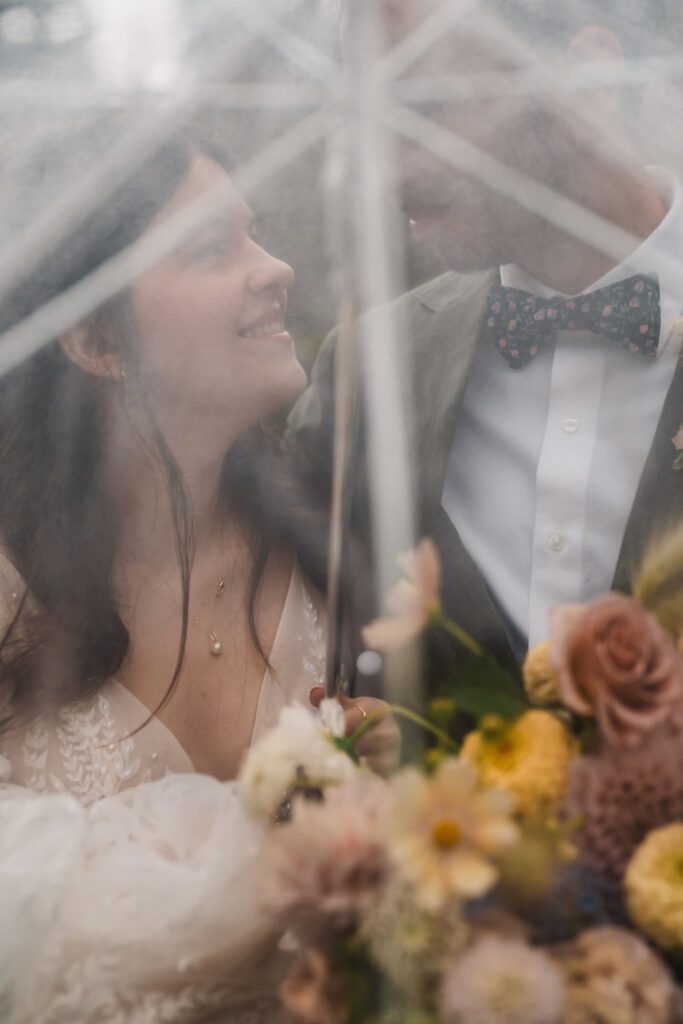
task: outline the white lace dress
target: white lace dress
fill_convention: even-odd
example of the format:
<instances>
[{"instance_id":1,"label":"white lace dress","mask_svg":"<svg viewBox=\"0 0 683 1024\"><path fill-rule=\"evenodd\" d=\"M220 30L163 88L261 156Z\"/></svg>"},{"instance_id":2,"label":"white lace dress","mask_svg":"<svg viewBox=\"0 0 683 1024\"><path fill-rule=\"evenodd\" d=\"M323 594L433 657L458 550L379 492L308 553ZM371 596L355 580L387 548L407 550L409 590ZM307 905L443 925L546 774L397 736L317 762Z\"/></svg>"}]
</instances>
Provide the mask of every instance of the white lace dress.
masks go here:
<instances>
[{"instance_id":1,"label":"white lace dress","mask_svg":"<svg viewBox=\"0 0 683 1024\"><path fill-rule=\"evenodd\" d=\"M128 690L114 680L91 699L0 740L0 1020L6 1024L152 1024L164 1022L232 1022L238 1024L271 1024L279 1019L276 991L288 959L259 903L254 854L262 833L241 807L235 785L198 774L171 732L156 718L132 738L124 738L147 718L147 711ZM324 645L320 614L295 571L292 577L270 659L274 669L264 675L252 741L277 721L281 708L293 700L307 702L309 689L322 678Z\"/></svg>"}]
</instances>

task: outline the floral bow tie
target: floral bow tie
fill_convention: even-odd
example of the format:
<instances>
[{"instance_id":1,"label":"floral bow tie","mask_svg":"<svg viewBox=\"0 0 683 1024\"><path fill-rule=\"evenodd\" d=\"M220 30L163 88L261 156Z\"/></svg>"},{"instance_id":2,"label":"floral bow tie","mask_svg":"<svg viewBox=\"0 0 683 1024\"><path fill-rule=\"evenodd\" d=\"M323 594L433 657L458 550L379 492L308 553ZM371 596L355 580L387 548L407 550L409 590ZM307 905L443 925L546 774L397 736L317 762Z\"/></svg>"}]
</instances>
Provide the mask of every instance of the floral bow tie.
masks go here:
<instances>
[{"instance_id":1,"label":"floral bow tie","mask_svg":"<svg viewBox=\"0 0 683 1024\"><path fill-rule=\"evenodd\" d=\"M491 289L487 301L486 330L494 345L513 369L524 368L558 330L589 331L606 338L621 348L638 355L655 356L658 348L661 322L659 285L656 279L643 275L637 275L588 294L567 298L558 295L545 299L516 288L497 286Z\"/></svg>"}]
</instances>

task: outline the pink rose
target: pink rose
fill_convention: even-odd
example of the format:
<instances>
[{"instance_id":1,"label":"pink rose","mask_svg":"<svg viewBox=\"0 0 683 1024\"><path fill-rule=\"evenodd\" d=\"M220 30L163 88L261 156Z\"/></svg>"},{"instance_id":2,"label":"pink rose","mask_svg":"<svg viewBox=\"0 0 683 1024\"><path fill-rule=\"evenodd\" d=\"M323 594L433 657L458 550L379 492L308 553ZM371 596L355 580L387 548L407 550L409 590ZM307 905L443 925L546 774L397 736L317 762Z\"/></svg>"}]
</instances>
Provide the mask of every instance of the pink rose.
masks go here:
<instances>
[{"instance_id":1,"label":"pink rose","mask_svg":"<svg viewBox=\"0 0 683 1024\"><path fill-rule=\"evenodd\" d=\"M558 608L552 614L551 625L554 642L552 656L561 698L567 706L582 715L594 715L605 739L613 745L638 746L645 734L663 723L683 701L683 662L670 635L661 626L655 616L647 612L635 599L613 592L583 605L569 605Z\"/></svg>"}]
</instances>

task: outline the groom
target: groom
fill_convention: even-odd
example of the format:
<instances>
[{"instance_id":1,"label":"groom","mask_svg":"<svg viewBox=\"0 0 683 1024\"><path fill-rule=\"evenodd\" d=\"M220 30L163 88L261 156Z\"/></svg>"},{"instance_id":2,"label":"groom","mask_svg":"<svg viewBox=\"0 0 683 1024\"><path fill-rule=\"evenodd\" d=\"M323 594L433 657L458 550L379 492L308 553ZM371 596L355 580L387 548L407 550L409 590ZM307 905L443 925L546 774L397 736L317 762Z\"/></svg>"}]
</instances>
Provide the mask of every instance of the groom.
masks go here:
<instances>
[{"instance_id":1,"label":"groom","mask_svg":"<svg viewBox=\"0 0 683 1024\"><path fill-rule=\"evenodd\" d=\"M679 318L683 310L683 211L680 180L668 170L645 168L620 128L628 101L617 84L579 91L477 91L476 86L541 59L557 86L589 60L617 71L626 58L646 50L656 26L655 0L632 5L606 0L566 4L551 0L473 0L464 16L410 70L417 76L465 74L475 88L465 101L440 103L432 120L498 163L496 187L402 141L397 158L403 206L417 238L437 250L449 272L397 300L396 313L414 423L409 441L417 492L419 531L436 539L444 564L446 610L509 668L517 670L527 647L547 637L549 609L555 604L583 600L612 588L625 589L649 536L683 517L683 471L676 471L674 439L683 422L683 364ZM321 486L330 486L335 334L322 348L308 389L292 413L291 428ZM438 5L436 0L384 0L388 42L395 45ZM555 193L550 207L509 194L521 177ZM363 529L368 520L365 470L359 466L355 520ZM636 24L623 7L638 8Z\"/></svg>"}]
</instances>

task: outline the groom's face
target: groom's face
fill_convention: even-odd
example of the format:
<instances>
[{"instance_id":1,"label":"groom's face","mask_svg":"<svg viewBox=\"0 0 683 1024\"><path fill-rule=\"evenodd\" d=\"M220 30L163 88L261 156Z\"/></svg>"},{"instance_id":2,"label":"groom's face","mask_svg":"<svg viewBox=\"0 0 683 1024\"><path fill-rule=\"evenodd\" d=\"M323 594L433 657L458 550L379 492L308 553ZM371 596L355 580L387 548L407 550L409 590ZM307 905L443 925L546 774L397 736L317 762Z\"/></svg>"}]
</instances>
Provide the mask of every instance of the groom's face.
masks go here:
<instances>
[{"instance_id":1,"label":"groom's face","mask_svg":"<svg viewBox=\"0 0 683 1024\"><path fill-rule=\"evenodd\" d=\"M400 88L415 86L419 80L445 83L459 92L432 102L410 102L410 107L434 125L434 143L448 146L450 153L437 155L425 143L397 136L395 160L396 175L405 211L412 222L415 236L437 250L444 263L456 270L467 271L497 266L511 259L511 240L537 223L535 218L511 197L517 174L559 190L563 188L557 172L563 165L557 140L570 135L569 113L527 91L512 90L509 75L525 67L524 53L517 53L478 20L479 0L463 0L461 17L401 74ZM385 44L387 50L402 43L443 4L438 0L385 0L382 6ZM352 10L346 9L346 32L352 31ZM535 54L527 50L531 63Z\"/></svg>"},{"instance_id":2,"label":"groom's face","mask_svg":"<svg viewBox=\"0 0 683 1024\"><path fill-rule=\"evenodd\" d=\"M455 100L445 98L412 105L414 111L433 124L435 144L448 146L453 162L408 138L396 139L402 203L416 238L436 250L447 266L463 271L482 269L504 262L505 234L503 228L511 212L509 203L491 184L491 174L497 182L505 179L508 167L520 168L525 153L537 148L527 97L519 98L494 91L496 79L510 69L505 60L465 27L437 44L408 71L412 80L432 78L463 87L463 94Z\"/></svg>"}]
</instances>

